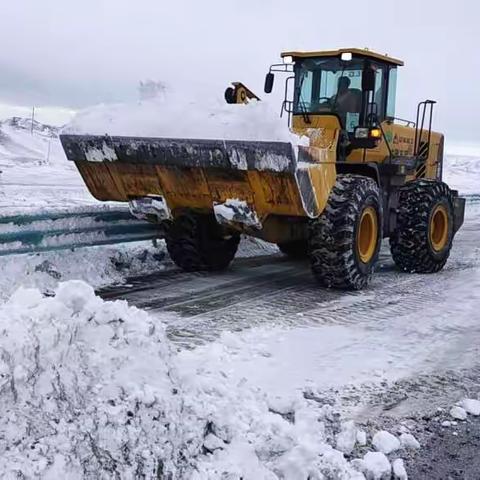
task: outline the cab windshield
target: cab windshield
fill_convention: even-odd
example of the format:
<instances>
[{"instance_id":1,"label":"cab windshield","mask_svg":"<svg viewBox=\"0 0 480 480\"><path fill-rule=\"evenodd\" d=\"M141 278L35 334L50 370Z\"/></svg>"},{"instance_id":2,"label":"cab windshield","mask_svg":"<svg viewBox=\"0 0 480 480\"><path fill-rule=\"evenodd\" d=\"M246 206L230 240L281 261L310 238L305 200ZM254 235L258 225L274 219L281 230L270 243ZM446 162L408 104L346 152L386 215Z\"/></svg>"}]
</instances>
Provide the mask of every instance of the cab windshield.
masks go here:
<instances>
[{"instance_id":1,"label":"cab windshield","mask_svg":"<svg viewBox=\"0 0 480 480\"><path fill-rule=\"evenodd\" d=\"M308 58L295 61L295 90L293 110L293 114L327 113L331 112L337 114L348 132L353 132L355 127L359 125L362 108L362 73L364 66L364 59L354 58L350 61L343 61L338 57L331 57L327 58ZM374 97L375 108L378 112L382 111L383 103L383 80L382 67L377 68L376 90Z\"/></svg>"}]
</instances>

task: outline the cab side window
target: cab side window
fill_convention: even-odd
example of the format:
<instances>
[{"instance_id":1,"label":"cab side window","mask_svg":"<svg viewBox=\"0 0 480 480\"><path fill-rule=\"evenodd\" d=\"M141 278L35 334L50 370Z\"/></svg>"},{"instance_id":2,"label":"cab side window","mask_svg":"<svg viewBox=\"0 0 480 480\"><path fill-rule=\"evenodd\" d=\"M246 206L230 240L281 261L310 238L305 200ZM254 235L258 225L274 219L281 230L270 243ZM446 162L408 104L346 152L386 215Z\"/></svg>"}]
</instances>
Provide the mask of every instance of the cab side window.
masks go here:
<instances>
[{"instance_id":1,"label":"cab side window","mask_svg":"<svg viewBox=\"0 0 480 480\"><path fill-rule=\"evenodd\" d=\"M388 84L388 93L386 111L386 116L393 118L395 117L395 102L396 92L397 74L397 70L395 67L391 67L389 71Z\"/></svg>"}]
</instances>

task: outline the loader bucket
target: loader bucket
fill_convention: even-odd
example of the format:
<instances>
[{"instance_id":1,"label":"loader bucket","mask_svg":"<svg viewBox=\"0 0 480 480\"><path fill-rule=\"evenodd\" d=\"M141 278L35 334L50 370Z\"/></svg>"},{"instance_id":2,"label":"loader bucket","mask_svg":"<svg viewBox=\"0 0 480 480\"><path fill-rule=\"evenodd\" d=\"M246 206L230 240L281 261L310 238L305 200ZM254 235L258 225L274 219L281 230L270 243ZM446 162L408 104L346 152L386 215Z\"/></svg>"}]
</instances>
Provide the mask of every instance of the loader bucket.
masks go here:
<instances>
[{"instance_id":1,"label":"loader bucket","mask_svg":"<svg viewBox=\"0 0 480 480\"><path fill-rule=\"evenodd\" d=\"M174 216L183 209L194 209L200 211L213 211L214 206L234 200L243 202L260 223L269 215L279 215L297 217L315 217L320 214L335 180L335 166L330 162L322 162L326 155L319 148L296 146L286 142L212 140L76 135L61 135L61 141L68 159L74 161L91 193L101 201L131 201L142 197L161 196Z\"/></svg>"}]
</instances>

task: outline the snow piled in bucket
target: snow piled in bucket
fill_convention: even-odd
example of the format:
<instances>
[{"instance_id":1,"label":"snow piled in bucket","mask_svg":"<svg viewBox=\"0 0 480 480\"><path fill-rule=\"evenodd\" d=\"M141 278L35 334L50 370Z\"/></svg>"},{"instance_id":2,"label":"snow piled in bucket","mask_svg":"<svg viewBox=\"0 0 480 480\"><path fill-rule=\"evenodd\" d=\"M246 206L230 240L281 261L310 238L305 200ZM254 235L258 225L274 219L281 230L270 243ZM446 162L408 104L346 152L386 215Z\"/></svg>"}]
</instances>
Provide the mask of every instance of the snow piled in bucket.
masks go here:
<instances>
[{"instance_id":1,"label":"snow piled in bucket","mask_svg":"<svg viewBox=\"0 0 480 480\"><path fill-rule=\"evenodd\" d=\"M326 422L333 417L331 408L302 398L274 400L245 382L235 382L225 371L207 369L199 363L196 370L182 370L161 323L143 311L129 307L124 301L106 302L96 297L91 287L79 280L59 284L54 296L45 298L36 289L19 289L0 310L0 408L0 470L3 478L114 478L252 479L298 478L363 479L363 474L354 469L341 452L327 444Z\"/></svg>"},{"instance_id":2,"label":"snow piled in bucket","mask_svg":"<svg viewBox=\"0 0 480 480\"><path fill-rule=\"evenodd\" d=\"M127 104L100 105L80 112L62 132L72 134L82 134L178 138L239 140L258 141L279 141L308 145L308 138L291 134L286 117L280 119L279 112L273 110L265 101L252 101L246 105L227 104L223 98L199 91L192 100L192 93L180 92L166 88L153 98L148 98L135 103Z\"/></svg>"}]
</instances>

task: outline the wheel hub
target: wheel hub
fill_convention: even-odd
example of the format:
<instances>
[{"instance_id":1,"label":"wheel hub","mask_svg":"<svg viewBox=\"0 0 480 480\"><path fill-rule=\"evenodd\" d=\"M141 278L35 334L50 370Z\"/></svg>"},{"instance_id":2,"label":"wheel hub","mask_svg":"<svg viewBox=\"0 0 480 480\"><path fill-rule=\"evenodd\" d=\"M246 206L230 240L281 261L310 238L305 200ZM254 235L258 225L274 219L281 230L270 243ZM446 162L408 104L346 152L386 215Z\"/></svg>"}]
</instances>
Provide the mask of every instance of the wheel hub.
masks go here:
<instances>
[{"instance_id":1,"label":"wheel hub","mask_svg":"<svg viewBox=\"0 0 480 480\"><path fill-rule=\"evenodd\" d=\"M360 220L357 236L357 252L360 259L363 263L367 263L371 261L375 253L377 244L378 232L378 223L376 211L373 207L368 207L363 210Z\"/></svg>"},{"instance_id":2,"label":"wheel hub","mask_svg":"<svg viewBox=\"0 0 480 480\"><path fill-rule=\"evenodd\" d=\"M438 252L444 249L447 243L448 239L448 228L449 226L447 209L442 205L438 205L434 210L431 217L429 229L429 236L431 244L434 250Z\"/></svg>"}]
</instances>

